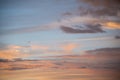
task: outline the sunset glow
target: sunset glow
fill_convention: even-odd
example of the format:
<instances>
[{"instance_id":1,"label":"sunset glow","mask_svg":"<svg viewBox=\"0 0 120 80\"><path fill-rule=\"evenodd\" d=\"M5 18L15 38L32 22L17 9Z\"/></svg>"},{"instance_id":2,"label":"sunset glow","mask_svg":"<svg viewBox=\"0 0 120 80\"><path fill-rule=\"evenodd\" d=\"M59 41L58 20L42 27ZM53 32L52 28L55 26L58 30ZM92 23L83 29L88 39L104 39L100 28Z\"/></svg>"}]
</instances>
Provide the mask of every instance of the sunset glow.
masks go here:
<instances>
[{"instance_id":1,"label":"sunset glow","mask_svg":"<svg viewBox=\"0 0 120 80\"><path fill-rule=\"evenodd\" d=\"M120 80L119 74L120 66L120 9L120 0L0 0L0 58L0 80Z\"/></svg>"}]
</instances>

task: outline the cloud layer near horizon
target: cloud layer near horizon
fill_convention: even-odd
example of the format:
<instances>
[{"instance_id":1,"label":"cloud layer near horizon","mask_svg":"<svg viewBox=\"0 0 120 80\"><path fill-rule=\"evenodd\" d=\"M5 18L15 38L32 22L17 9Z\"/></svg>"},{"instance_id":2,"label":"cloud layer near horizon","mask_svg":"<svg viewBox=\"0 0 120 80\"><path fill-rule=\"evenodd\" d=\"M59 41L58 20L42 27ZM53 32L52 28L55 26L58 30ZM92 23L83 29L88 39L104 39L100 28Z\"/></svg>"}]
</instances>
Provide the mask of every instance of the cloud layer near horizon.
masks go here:
<instances>
[{"instance_id":1,"label":"cloud layer near horizon","mask_svg":"<svg viewBox=\"0 0 120 80\"><path fill-rule=\"evenodd\" d=\"M19 69L17 70L22 69L29 69L33 68L48 69L74 69L89 68L98 69L100 68L105 69L103 68L108 69L112 69L116 68L116 70L119 69L120 65L119 66L120 60L119 62L120 58L119 60L120 54L120 48L101 48L103 49L90 50L85 52L85 54L81 55L67 55L55 56L57 57L53 56L49 56L45 58L47 59L39 60L23 60L19 62L17 61L12 63L15 63L13 64L8 62L2 63L3 65L0 66L1 69ZM10 65L7 64L12 64ZM52 59L49 59L50 58ZM55 59L57 60L54 60Z\"/></svg>"}]
</instances>

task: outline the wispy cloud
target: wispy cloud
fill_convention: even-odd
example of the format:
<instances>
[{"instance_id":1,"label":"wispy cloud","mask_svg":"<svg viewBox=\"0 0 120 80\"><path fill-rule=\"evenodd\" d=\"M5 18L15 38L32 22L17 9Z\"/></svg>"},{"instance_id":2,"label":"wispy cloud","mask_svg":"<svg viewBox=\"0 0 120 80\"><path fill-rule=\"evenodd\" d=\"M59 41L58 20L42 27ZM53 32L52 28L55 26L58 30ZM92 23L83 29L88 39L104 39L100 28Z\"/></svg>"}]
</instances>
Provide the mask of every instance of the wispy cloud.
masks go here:
<instances>
[{"instance_id":1,"label":"wispy cloud","mask_svg":"<svg viewBox=\"0 0 120 80\"><path fill-rule=\"evenodd\" d=\"M103 24L105 27L105 28L114 29L120 29L120 23L116 22L107 22Z\"/></svg>"},{"instance_id":2,"label":"wispy cloud","mask_svg":"<svg viewBox=\"0 0 120 80\"><path fill-rule=\"evenodd\" d=\"M0 50L0 58L6 59L10 59L11 60L15 58L20 58L27 57L29 55L27 54L23 51L23 47L22 46L10 45L9 45L7 49Z\"/></svg>"},{"instance_id":3,"label":"wispy cloud","mask_svg":"<svg viewBox=\"0 0 120 80\"><path fill-rule=\"evenodd\" d=\"M88 6L95 7L93 8L84 8L86 7L78 8L78 9L80 12L85 14L86 15L87 14L99 16L120 16L118 15L120 6L119 5L120 1L118 0L102 0L98 1L92 0L77 0L78 3L84 2L84 4L91 4ZM83 12L80 10L83 8L86 10L83 10Z\"/></svg>"},{"instance_id":4,"label":"wispy cloud","mask_svg":"<svg viewBox=\"0 0 120 80\"><path fill-rule=\"evenodd\" d=\"M92 17L84 17L86 16L83 17L77 16L75 17L64 19L59 20L61 21L54 21L50 23L43 25L39 26L27 27L14 29L3 31L5 32L1 31L1 34L19 34L26 33L37 32L42 31L49 30L61 27L63 25L67 25L68 26L74 24L80 23L84 23L89 22L89 23L98 20Z\"/></svg>"},{"instance_id":5,"label":"wispy cloud","mask_svg":"<svg viewBox=\"0 0 120 80\"><path fill-rule=\"evenodd\" d=\"M10 69L14 70L19 69L17 70L22 69L29 69L33 68L48 69L57 69L55 68L60 69L79 69L86 68L90 69L91 68L95 69L96 67L96 69L100 68L104 69L102 68L113 69L111 68L115 69L119 69L119 62L120 64L119 59L120 55L119 51L120 53L120 48L104 48L100 49L92 50L84 52L86 54L80 55L70 55L72 54L57 56L52 56L53 59L56 59L54 60L46 60L49 58L47 58L44 60L25 60L18 62L14 62L14 64L10 63L11 62L3 63L4 64L0 66L1 69ZM10 64L12 65L7 65Z\"/></svg>"},{"instance_id":6,"label":"wispy cloud","mask_svg":"<svg viewBox=\"0 0 120 80\"><path fill-rule=\"evenodd\" d=\"M109 0L104 1L104 0L99 1L91 0L76 0L77 2L76 4L78 5L77 9L71 10L71 12L66 10L66 12L61 14L66 16L62 17L58 20L52 22L52 20L50 23L46 23L43 25L36 26L32 26L13 29L8 30L10 29L4 30L4 29L0 31L1 32L0 35L5 34L19 34L35 32L51 30L52 29L61 28L61 26L65 26L70 27L68 28L74 32L72 33L79 33L77 32L84 33L93 33L102 32L103 31L102 28L108 26L108 29L119 29L119 25L118 23L114 23L111 21L117 21L115 22L119 21L119 16L120 14L119 9L120 5L119 7L119 1L117 0L112 1L114 0L107 1ZM82 29L82 31L78 29L73 29L77 27L73 26L74 25L83 25L85 24L89 24L90 32L88 29L83 31ZM95 32L94 31L93 27L90 25L95 24L102 24L103 22L107 22L103 24L106 26L101 26L101 28L98 28L97 26L97 31ZM29 6L30 4L30 3L32 4L30 1ZM83 15L79 14L82 13ZM33 2L34 6L35 4ZM80 4L82 3L83 5ZM102 16L102 20L101 18Z\"/></svg>"},{"instance_id":7,"label":"wispy cloud","mask_svg":"<svg viewBox=\"0 0 120 80\"><path fill-rule=\"evenodd\" d=\"M65 52L70 52L74 50L74 49L78 47L78 44L68 43L70 44L65 44L61 46Z\"/></svg>"},{"instance_id":8,"label":"wispy cloud","mask_svg":"<svg viewBox=\"0 0 120 80\"><path fill-rule=\"evenodd\" d=\"M55 57L62 58L64 60L72 60L70 61L74 60L75 62L82 63L80 62L85 63L89 63L89 66L90 68L90 66L93 67L94 66L99 67L103 67L104 69L104 66L108 67L115 67L119 68L120 64L119 66L120 61L119 56L120 58L120 51L119 53L120 49L120 48L100 48L102 49L91 50L83 52L85 54L79 55L67 55L57 56ZM87 68L88 66L87 64L86 64L85 65ZM111 66L110 65L109 63L111 63ZM78 65L80 66L79 63ZM97 64L98 63L100 64Z\"/></svg>"},{"instance_id":9,"label":"wispy cloud","mask_svg":"<svg viewBox=\"0 0 120 80\"><path fill-rule=\"evenodd\" d=\"M81 25L77 27L79 27L79 29L76 29L64 26L61 26L61 28L64 32L69 33L93 33L104 32L106 31L102 30L101 25L99 24L95 25L83 25L86 26L86 29L81 29Z\"/></svg>"},{"instance_id":10,"label":"wispy cloud","mask_svg":"<svg viewBox=\"0 0 120 80\"><path fill-rule=\"evenodd\" d=\"M71 16L73 17L63 18L57 21L54 21L50 23L44 25L29 27L20 28L8 30L1 31L1 35L4 34L19 34L28 33L35 32L44 31L56 29L61 29L65 31L67 30L69 32L68 30L70 30L71 33L93 33L104 32L104 30L102 28L107 26L109 30L110 28L115 29L119 29L119 23L107 22L107 20L110 19L110 18L106 19L108 18L100 18L98 19L97 17L89 16ZM112 22L112 20L113 18L111 18L111 19Z\"/></svg>"},{"instance_id":11,"label":"wispy cloud","mask_svg":"<svg viewBox=\"0 0 120 80\"><path fill-rule=\"evenodd\" d=\"M115 62L119 62L120 58L119 60L120 54L119 50L120 52L120 48L102 48L100 49L92 50L86 51L86 55L85 53L86 57L91 57L95 59L95 60L107 62L111 61Z\"/></svg>"}]
</instances>

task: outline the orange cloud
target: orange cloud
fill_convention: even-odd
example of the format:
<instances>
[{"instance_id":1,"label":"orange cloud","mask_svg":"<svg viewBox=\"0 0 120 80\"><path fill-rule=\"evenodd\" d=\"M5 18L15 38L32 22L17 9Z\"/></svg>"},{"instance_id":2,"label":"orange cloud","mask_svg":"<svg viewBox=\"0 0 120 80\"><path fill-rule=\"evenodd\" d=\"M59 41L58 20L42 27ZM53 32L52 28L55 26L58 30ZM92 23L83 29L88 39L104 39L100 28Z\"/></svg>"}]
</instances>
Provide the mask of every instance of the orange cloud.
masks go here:
<instances>
[{"instance_id":1,"label":"orange cloud","mask_svg":"<svg viewBox=\"0 0 120 80\"><path fill-rule=\"evenodd\" d=\"M113 29L120 29L120 23L112 22L108 22L103 25L106 26L106 28Z\"/></svg>"},{"instance_id":2,"label":"orange cloud","mask_svg":"<svg viewBox=\"0 0 120 80\"><path fill-rule=\"evenodd\" d=\"M56 46L51 47L49 46L34 46L36 45L32 46L33 48L33 50L40 50L43 52L41 53L45 53L41 55L37 54L37 56L49 56L47 55L51 56L56 55L61 55L66 53L73 54L74 52L72 51L78 47L78 44L72 43L66 43L68 44L64 44ZM33 55L34 55L34 54L33 53Z\"/></svg>"},{"instance_id":3,"label":"orange cloud","mask_svg":"<svg viewBox=\"0 0 120 80\"><path fill-rule=\"evenodd\" d=\"M0 58L8 59L12 60L14 58L18 58L27 57L28 55L29 54L25 54L23 50L22 52L22 48L24 47L20 46L12 45L7 47L9 48L8 49L0 50Z\"/></svg>"},{"instance_id":4,"label":"orange cloud","mask_svg":"<svg viewBox=\"0 0 120 80\"><path fill-rule=\"evenodd\" d=\"M33 45L31 46L32 50L45 50L49 49L49 46L37 45Z\"/></svg>"},{"instance_id":5,"label":"orange cloud","mask_svg":"<svg viewBox=\"0 0 120 80\"><path fill-rule=\"evenodd\" d=\"M62 45L63 50L67 52L70 52L75 49L78 45L73 43L69 43L71 44Z\"/></svg>"}]
</instances>

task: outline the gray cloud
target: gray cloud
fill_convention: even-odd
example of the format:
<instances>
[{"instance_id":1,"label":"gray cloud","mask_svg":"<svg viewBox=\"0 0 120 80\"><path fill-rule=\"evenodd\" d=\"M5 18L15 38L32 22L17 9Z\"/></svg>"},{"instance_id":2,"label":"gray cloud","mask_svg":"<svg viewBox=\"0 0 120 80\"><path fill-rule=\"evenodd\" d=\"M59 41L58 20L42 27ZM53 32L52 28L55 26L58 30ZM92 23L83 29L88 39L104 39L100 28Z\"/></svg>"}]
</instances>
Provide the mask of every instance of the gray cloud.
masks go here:
<instances>
[{"instance_id":1,"label":"gray cloud","mask_svg":"<svg viewBox=\"0 0 120 80\"><path fill-rule=\"evenodd\" d=\"M86 3L90 4L94 6L98 6L109 7L118 7L120 2L120 0L102 0L98 1L94 0L77 0L78 2L82 1Z\"/></svg>"},{"instance_id":2,"label":"gray cloud","mask_svg":"<svg viewBox=\"0 0 120 80\"><path fill-rule=\"evenodd\" d=\"M0 58L0 62L8 62L9 60L8 59L4 59Z\"/></svg>"},{"instance_id":3,"label":"gray cloud","mask_svg":"<svg viewBox=\"0 0 120 80\"><path fill-rule=\"evenodd\" d=\"M87 54L99 56L100 56L100 55L104 57L108 56L106 57L111 56L112 57L116 56L120 56L120 48L100 48L102 49L90 50L86 51L87 53Z\"/></svg>"},{"instance_id":4,"label":"gray cloud","mask_svg":"<svg viewBox=\"0 0 120 80\"><path fill-rule=\"evenodd\" d=\"M81 2L79 3L84 2L84 4L90 4L88 5L94 8L88 8L79 6L81 7L77 9L81 12L79 13L82 14L86 15L87 14L99 16L119 16L120 8L119 3L120 5L120 1L118 0L98 0L100 1L92 0L77 0L77 2Z\"/></svg>"},{"instance_id":5,"label":"gray cloud","mask_svg":"<svg viewBox=\"0 0 120 80\"><path fill-rule=\"evenodd\" d=\"M102 49L90 50L91 51L119 51L120 49L120 48L100 48Z\"/></svg>"},{"instance_id":6,"label":"gray cloud","mask_svg":"<svg viewBox=\"0 0 120 80\"><path fill-rule=\"evenodd\" d=\"M66 12L61 15L66 16L70 16L74 14L70 12Z\"/></svg>"},{"instance_id":7,"label":"gray cloud","mask_svg":"<svg viewBox=\"0 0 120 80\"><path fill-rule=\"evenodd\" d=\"M100 24L90 25L92 24L88 24L84 26L88 29L81 29L81 26L77 26L79 27L79 29L75 29L71 27L63 26L61 26L61 30L67 33L94 33L105 32L101 27L101 25Z\"/></svg>"},{"instance_id":8,"label":"gray cloud","mask_svg":"<svg viewBox=\"0 0 120 80\"><path fill-rule=\"evenodd\" d=\"M116 35L118 36L115 36L115 39L120 39L120 36Z\"/></svg>"},{"instance_id":9,"label":"gray cloud","mask_svg":"<svg viewBox=\"0 0 120 80\"><path fill-rule=\"evenodd\" d=\"M9 30L5 30L1 31L1 34L0 35L7 34L17 34L28 33L42 31L50 29L48 28L50 27L42 26L38 26L34 27L35 26L31 27L28 27L20 28Z\"/></svg>"}]
</instances>

